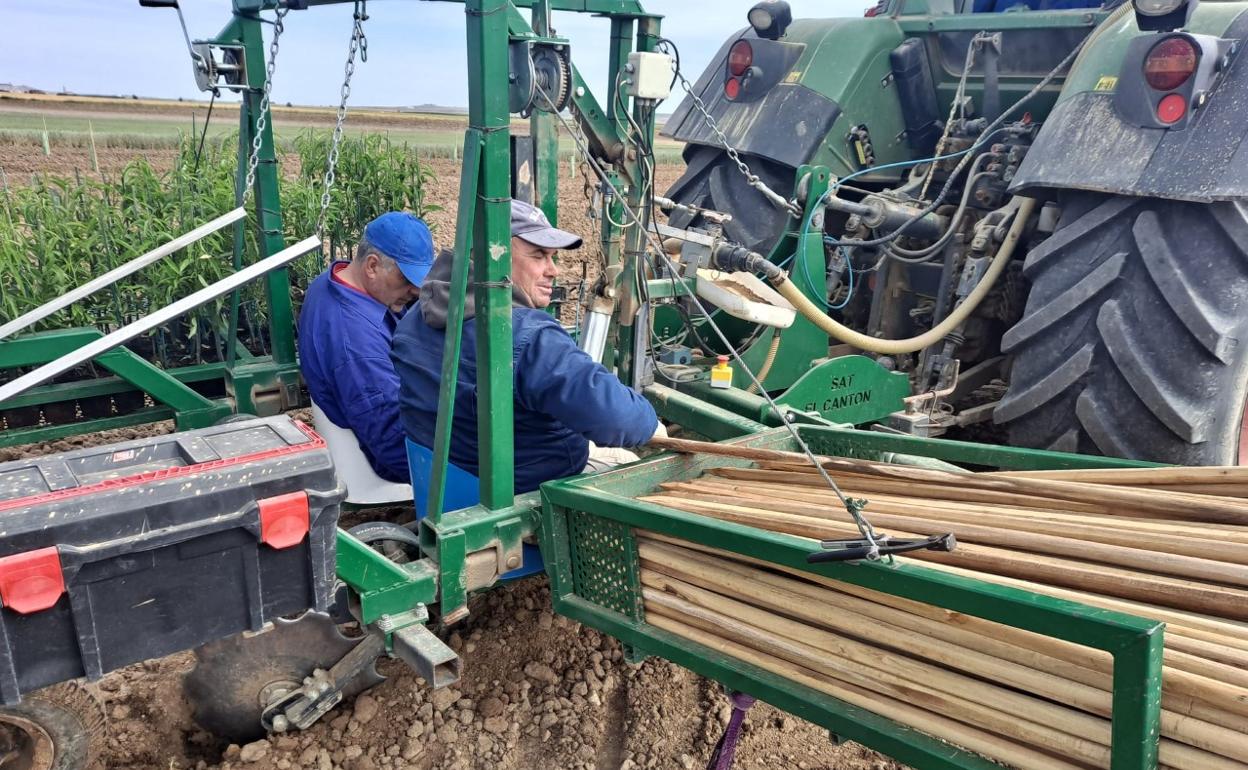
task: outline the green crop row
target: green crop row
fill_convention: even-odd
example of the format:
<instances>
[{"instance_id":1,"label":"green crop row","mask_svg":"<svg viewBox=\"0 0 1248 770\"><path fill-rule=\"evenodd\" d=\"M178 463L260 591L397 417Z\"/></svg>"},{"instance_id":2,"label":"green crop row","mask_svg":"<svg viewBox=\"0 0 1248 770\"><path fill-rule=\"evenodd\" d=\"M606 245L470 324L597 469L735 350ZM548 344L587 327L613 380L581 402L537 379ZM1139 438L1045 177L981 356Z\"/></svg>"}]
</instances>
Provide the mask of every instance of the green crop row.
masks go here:
<instances>
[{"instance_id":1,"label":"green crop row","mask_svg":"<svg viewBox=\"0 0 1248 770\"><path fill-rule=\"evenodd\" d=\"M75 176L38 175L20 187L0 175L0 319L10 319L124 263L235 207L236 135L209 140L197 158L195 143L184 136L173 168L159 172L142 156L102 181ZM328 254L307 256L292 266L296 302L308 281L322 270L330 254L347 254L367 222L384 211L402 208L421 215L435 209L424 200L425 184L431 174L410 149L380 135L343 138L324 233ZM225 228L43 321L38 328L95 325L107 330L123 325L232 273L234 269L234 229ZM280 162L282 204L286 242L293 242L315 232L322 196L329 135L308 133L295 138ZM165 366L218 359L229 334L228 302L223 299L142 340L135 348ZM261 301L261 282L254 282L243 290L240 326L233 331L253 353L267 352L265 304ZM243 231L243 265L258 259L254 219L250 213Z\"/></svg>"}]
</instances>

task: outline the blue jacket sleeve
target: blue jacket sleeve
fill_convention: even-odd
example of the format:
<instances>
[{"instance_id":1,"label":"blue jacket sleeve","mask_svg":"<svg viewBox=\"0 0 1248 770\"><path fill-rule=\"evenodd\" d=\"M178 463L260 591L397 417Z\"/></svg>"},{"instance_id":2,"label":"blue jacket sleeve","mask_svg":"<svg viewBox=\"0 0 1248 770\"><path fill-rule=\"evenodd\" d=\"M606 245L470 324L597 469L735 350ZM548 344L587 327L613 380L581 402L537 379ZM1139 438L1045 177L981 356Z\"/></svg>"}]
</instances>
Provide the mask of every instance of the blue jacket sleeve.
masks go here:
<instances>
[{"instance_id":1,"label":"blue jacket sleeve","mask_svg":"<svg viewBox=\"0 0 1248 770\"><path fill-rule=\"evenodd\" d=\"M549 415L571 430L602 446L623 447L643 445L654 434L658 419L653 407L640 395L624 385L613 375L578 348L570 336L553 320L539 324L520 350L515 363L516 399L527 408Z\"/></svg>"},{"instance_id":2,"label":"blue jacket sleeve","mask_svg":"<svg viewBox=\"0 0 1248 770\"><path fill-rule=\"evenodd\" d=\"M399 381L390 357L369 355L352 358L335 369L333 373L342 401L341 405L350 427L378 474L388 481L406 483L410 482L402 424L400 420L398 401Z\"/></svg>"}]
</instances>

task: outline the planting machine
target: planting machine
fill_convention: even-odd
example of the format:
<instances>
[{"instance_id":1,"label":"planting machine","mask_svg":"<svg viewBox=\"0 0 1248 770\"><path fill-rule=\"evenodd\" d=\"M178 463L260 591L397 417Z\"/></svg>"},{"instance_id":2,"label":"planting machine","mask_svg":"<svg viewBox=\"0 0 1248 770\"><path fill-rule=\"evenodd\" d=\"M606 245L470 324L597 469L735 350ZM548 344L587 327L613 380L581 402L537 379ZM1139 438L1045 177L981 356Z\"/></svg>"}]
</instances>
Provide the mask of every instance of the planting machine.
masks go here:
<instances>
[{"instance_id":1,"label":"planting machine","mask_svg":"<svg viewBox=\"0 0 1248 770\"><path fill-rule=\"evenodd\" d=\"M636 499L702 471L708 459L668 455L514 494L513 471L509 198L531 199L555 222L561 132L595 175L602 274L577 295L579 346L648 397L669 425L729 446L825 453L940 469L1112 469L1167 464L1234 464L1241 446L1248 359L1238 348L1248 283L1248 145L1242 145L1247 74L1237 52L1248 31L1248 3L1145 0L1085 8L994 13L958 0L883 0L862 19L793 20L785 2L761 2L693 84L659 23L634 0L465 0L470 92L455 240L456 262L435 445L411 452L413 487L384 487L360 468L353 437L315 412L315 430L279 413L302 405L287 263L321 247L317 235L285 244L269 106L283 27L336 0L234 0L232 19L215 38L186 41L200 88L241 95L238 209L0 329L0 405L9 445L174 416L176 434L0 464L0 694L7 705L0 767L71 768L86 764L101 718L75 680L177 650L198 650L186 690L202 726L238 741L304 727L378 679L372 663L383 654L407 660L431 688L455 683L461 663L437 634L468 616L472 594L544 570L556 611L621 639L632 662L656 654L922 769L996 767L980 754L884 715L646 622L638 533L681 540L1101 651L1112 657L1112 738L1107 766L1117 770L1157 768L1162 623L890 559L889 551L954 545L948 537L907 544L878 536L853 497L828 510L859 528L859 543L834 543L812 564L810 540L678 511ZM235 274L127 327L17 334L54 311L226 225L238 228ZM221 363L164 372L130 351L124 343L254 279L266 282L272 356L256 357L235 350ZM467 477L448 460L464 301L472 290L478 315L480 477ZM595 13L609 18L608 81L600 101L572 62L581 54L551 26L557 12ZM686 174L663 196L654 187L656 109L678 82L688 94L663 130L685 144ZM337 529L340 506L413 499L416 521ZM992 421L1008 426L1015 448L936 438L947 431ZM241 247L249 206L263 258L246 265ZM347 74L361 45L367 9L356 1ZM84 415L85 404L103 397L118 414ZM73 379L92 360L116 376ZM509 135L514 113L530 119L528 136ZM120 396L137 394L139 410L116 409ZM277 13L267 57L261 29ZM146 6L177 8L177 0L140 0Z\"/></svg>"}]
</instances>

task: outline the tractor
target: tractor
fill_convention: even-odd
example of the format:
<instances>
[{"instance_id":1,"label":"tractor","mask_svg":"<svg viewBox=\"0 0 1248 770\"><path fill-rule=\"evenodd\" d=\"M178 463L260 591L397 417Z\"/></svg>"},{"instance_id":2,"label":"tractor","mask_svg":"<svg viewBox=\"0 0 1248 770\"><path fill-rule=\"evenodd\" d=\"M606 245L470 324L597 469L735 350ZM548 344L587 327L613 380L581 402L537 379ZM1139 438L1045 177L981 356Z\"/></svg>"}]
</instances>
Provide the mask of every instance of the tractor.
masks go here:
<instances>
[{"instance_id":1,"label":"tractor","mask_svg":"<svg viewBox=\"0 0 1248 770\"><path fill-rule=\"evenodd\" d=\"M927 400L885 418L887 427L916 435L936 435L977 424L1012 445L1197 465L1237 464L1248 448L1241 438L1248 392L1248 353L1240 351L1248 289L1248 147L1242 115L1248 71L1237 55L1248 32L1248 3L1082 3L885 0L858 19L793 19L785 2L761 2L749 11L747 26L724 43L663 130L685 144L686 173L665 193L675 204L669 224L712 231L784 264L796 230L821 247L820 259L789 270L807 283L833 339L908 377L911 392ZM822 166L837 180L810 217L800 218L787 204L804 196L805 169ZM973 308L970 293L989 268L1012 223L1021 228L1018 243ZM1036 201L1021 224L1021 195Z\"/></svg>"}]
</instances>

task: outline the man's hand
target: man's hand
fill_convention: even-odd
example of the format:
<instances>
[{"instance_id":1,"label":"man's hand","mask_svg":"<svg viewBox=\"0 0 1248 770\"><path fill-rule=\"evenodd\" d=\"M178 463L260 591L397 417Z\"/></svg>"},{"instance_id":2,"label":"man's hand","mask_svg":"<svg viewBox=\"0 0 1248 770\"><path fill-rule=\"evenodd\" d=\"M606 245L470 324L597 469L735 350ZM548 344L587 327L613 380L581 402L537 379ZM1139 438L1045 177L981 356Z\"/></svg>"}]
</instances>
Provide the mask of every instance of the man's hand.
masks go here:
<instances>
[{"instance_id":1,"label":"man's hand","mask_svg":"<svg viewBox=\"0 0 1248 770\"><path fill-rule=\"evenodd\" d=\"M667 430L661 420L657 422L656 429L651 437L651 441L655 438L667 438L668 436Z\"/></svg>"}]
</instances>

